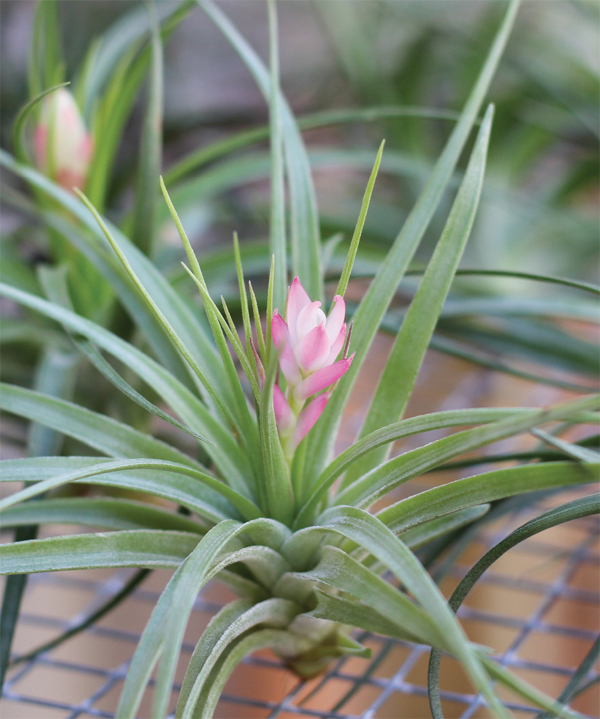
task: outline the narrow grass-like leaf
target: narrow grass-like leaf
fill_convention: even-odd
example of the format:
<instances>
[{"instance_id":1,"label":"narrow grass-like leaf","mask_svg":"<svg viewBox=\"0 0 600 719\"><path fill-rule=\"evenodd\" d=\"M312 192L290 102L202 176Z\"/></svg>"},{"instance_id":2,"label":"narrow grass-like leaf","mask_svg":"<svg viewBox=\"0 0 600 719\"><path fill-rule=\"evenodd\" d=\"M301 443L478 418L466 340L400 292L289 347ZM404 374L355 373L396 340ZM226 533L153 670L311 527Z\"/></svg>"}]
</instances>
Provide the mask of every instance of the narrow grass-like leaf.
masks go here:
<instances>
[{"instance_id":1,"label":"narrow grass-like leaf","mask_svg":"<svg viewBox=\"0 0 600 719\"><path fill-rule=\"evenodd\" d=\"M238 281L238 285L241 307L244 333L246 348L246 353L250 362L254 361L251 344L252 332L247 296L245 286L245 282L237 232L234 232L233 237L235 263Z\"/></svg>"},{"instance_id":2,"label":"narrow grass-like leaf","mask_svg":"<svg viewBox=\"0 0 600 719\"><path fill-rule=\"evenodd\" d=\"M240 439L246 446L247 451L253 463L254 473L258 470L255 455L255 448L258 443L255 422L250 413L246 399L235 367L223 334L223 328L239 357L239 339L236 332L228 328L218 308L210 296L199 263L183 226L162 179L160 177L160 187L183 244L192 269L183 266L198 286L212 333L216 343L228 380L230 392L222 398L226 404L235 408L237 419L242 430ZM258 385L251 382L256 398L259 392Z\"/></svg>"},{"instance_id":3,"label":"narrow grass-like leaf","mask_svg":"<svg viewBox=\"0 0 600 719\"><path fill-rule=\"evenodd\" d=\"M526 539L542 531L571 520L600 512L600 494L581 498L552 509L520 527L486 553L469 571L454 591L448 603L452 611L456 612L477 581L490 566L509 550ZM443 717L439 694L439 672L441 656L438 651L432 650L429 667L428 686L432 715L438 719ZM502 672L493 671L497 678L503 683L532 701L547 709L562 716L561 707L550 700L550 707L540 702L540 698L536 691L525 683ZM496 665L490 661L487 665L491 672ZM567 716L574 716L569 711Z\"/></svg>"},{"instance_id":4,"label":"narrow grass-like leaf","mask_svg":"<svg viewBox=\"0 0 600 719\"><path fill-rule=\"evenodd\" d=\"M149 256L155 248L155 240L157 225L155 219L158 196L158 180L161 170L163 137L163 50L155 5L152 1L145 5L149 13L151 58L147 97L139 154L131 235L132 242Z\"/></svg>"},{"instance_id":5,"label":"narrow grass-like leaf","mask_svg":"<svg viewBox=\"0 0 600 719\"><path fill-rule=\"evenodd\" d=\"M367 631L397 638L409 642L415 642L415 636L408 631L404 631L395 623L387 619L370 607L363 603L350 600L315 588L314 591L318 601L317 607L305 615L337 622L345 625L363 629Z\"/></svg>"},{"instance_id":6,"label":"narrow grass-like leaf","mask_svg":"<svg viewBox=\"0 0 600 719\"><path fill-rule=\"evenodd\" d=\"M409 418L375 431L352 445L331 462L314 484L311 495L298 514L295 524L296 528L306 526L312 521L314 512L320 502L326 498L329 489L340 475L358 459L377 447L418 433L469 424L489 423L508 417L517 417L528 411L526 408L478 408L470 410L452 410Z\"/></svg>"},{"instance_id":7,"label":"narrow grass-like leaf","mask_svg":"<svg viewBox=\"0 0 600 719\"><path fill-rule=\"evenodd\" d=\"M566 419L580 410L595 409L600 398L596 395L539 410L533 410L517 418L508 418L485 426L463 431L436 441L387 461L364 475L335 496L335 503L368 506L394 487L462 453L522 432L544 423Z\"/></svg>"},{"instance_id":8,"label":"narrow grass-like leaf","mask_svg":"<svg viewBox=\"0 0 600 719\"><path fill-rule=\"evenodd\" d=\"M75 438L109 456L135 459L143 457L167 460L197 468L202 467L197 462L170 445L165 443L116 420L66 401L20 387L2 384L0 395L0 406L3 410L26 418Z\"/></svg>"},{"instance_id":9,"label":"narrow grass-like leaf","mask_svg":"<svg viewBox=\"0 0 600 719\"><path fill-rule=\"evenodd\" d=\"M435 622L438 630L451 650L461 661L474 684L483 694L500 717L508 715L492 689L489 680L476 654L442 594L424 568L408 548L376 517L362 510L352 507L339 507L330 509L321 517L320 524L346 537L368 551L387 567L407 588Z\"/></svg>"},{"instance_id":10,"label":"narrow grass-like leaf","mask_svg":"<svg viewBox=\"0 0 600 719\"><path fill-rule=\"evenodd\" d=\"M244 525L228 519L212 529L178 569L162 594L145 629L132 661L116 714L123 719L134 719L147 683L157 661L161 659L156 678L156 684L152 712L153 719L163 719L167 712L167 708L183 634L194 602L200 589L211 577L236 559L236 551L215 563L218 556L233 538L241 534L270 524L269 520L257 520Z\"/></svg>"},{"instance_id":11,"label":"narrow grass-like leaf","mask_svg":"<svg viewBox=\"0 0 600 719\"><path fill-rule=\"evenodd\" d=\"M364 194L360 211L356 226L353 234L343 270L342 271L335 294L343 297L347 288L358 249L377 175L379 168L385 144L385 139L380 145L372 171Z\"/></svg>"},{"instance_id":12,"label":"narrow grass-like leaf","mask_svg":"<svg viewBox=\"0 0 600 719\"><path fill-rule=\"evenodd\" d=\"M213 668L229 645L248 631L260 625L264 628L286 628L301 611L301 607L292 601L279 598L270 598L250 608L243 614L233 621L224 631L202 663L181 711L177 712L176 717L183 719L194 719L195 714L194 710L199 697Z\"/></svg>"},{"instance_id":13,"label":"narrow grass-like leaf","mask_svg":"<svg viewBox=\"0 0 600 719\"><path fill-rule=\"evenodd\" d=\"M371 122L388 118L396 118L408 116L455 121L461 117L459 113L436 108L405 106L374 106L366 108L351 108L318 112L296 118L299 129L303 130L356 122ZM236 134L193 151L172 165L165 174L165 182L170 186L180 182L188 175L208 164L235 151L269 139L271 130L270 126L267 125L236 133Z\"/></svg>"},{"instance_id":14,"label":"narrow grass-like leaf","mask_svg":"<svg viewBox=\"0 0 600 719\"><path fill-rule=\"evenodd\" d=\"M446 535L462 527L467 526L484 516L490 509L491 504L484 504L476 506L465 508L449 515L432 520L410 530L401 536L402 541L411 549L417 548L433 540Z\"/></svg>"},{"instance_id":15,"label":"narrow grass-like leaf","mask_svg":"<svg viewBox=\"0 0 600 719\"><path fill-rule=\"evenodd\" d=\"M271 365L267 370L259 406L259 422L264 472L263 488L265 495L265 500L269 515L287 525L292 524L294 501L289 469L283 453L276 423L273 402L273 388L278 364L273 353L271 361Z\"/></svg>"},{"instance_id":16,"label":"narrow grass-like leaf","mask_svg":"<svg viewBox=\"0 0 600 719\"><path fill-rule=\"evenodd\" d=\"M211 521L218 522L228 517L228 505L235 507L245 519L254 519L260 517L260 511L252 502L212 476L191 467L173 462L149 459L134 459L109 462L102 462L67 473L58 475L36 483L0 501L0 510L62 485L91 477L130 470L159 470L163 472L193 478L197 483L205 485L210 491L205 493L205 506L202 514ZM218 495L225 498L227 502L223 503ZM170 491L167 485L165 492Z\"/></svg>"},{"instance_id":17,"label":"narrow grass-like leaf","mask_svg":"<svg viewBox=\"0 0 600 719\"><path fill-rule=\"evenodd\" d=\"M482 187L493 114L493 106L489 106L482 124L468 166L445 227L422 281L406 315L386 363L361 431L361 438L385 425L400 419L404 411L448 292L471 231L478 205ZM383 461L392 447L388 445L373 451L350 468L342 485L347 486L358 477Z\"/></svg>"},{"instance_id":18,"label":"narrow grass-like leaf","mask_svg":"<svg viewBox=\"0 0 600 719\"><path fill-rule=\"evenodd\" d=\"M280 104L279 52L277 11L275 0L268 0L269 50L270 75L269 82L269 111L271 170L270 253L275 257L274 280L274 301L277 306L283 306L285 300L287 284L287 257L284 170L282 136L282 126Z\"/></svg>"},{"instance_id":19,"label":"narrow grass-like leaf","mask_svg":"<svg viewBox=\"0 0 600 719\"><path fill-rule=\"evenodd\" d=\"M0 574L13 574L97 568L122 567L177 568L182 562L196 547L201 539L198 534L175 531L145 530L127 530L115 532L46 538L0 546Z\"/></svg>"},{"instance_id":20,"label":"narrow grass-like leaf","mask_svg":"<svg viewBox=\"0 0 600 719\"><path fill-rule=\"evenodd\" d=\"M24 138L26 123L32 112L42 99L46 96L60 88L68 86L70 82L65 82L48 89L42 92L25 104L20 110L14 122L12 137L13 147L15 155L20 162L31 162L31 158L28 155Z\"/></svg>"},{"instance_id":21,"label":"narrow grass-like leaf","mask_svg":"<svg viewBox=\"0 0 600 719\"><path fill-rule=\"evenodd\" d=\"M449 181L472 128L510 33L519 5L519 0L512 0L480 73L462 112L461 116L419 197L381 267L363 299L355 316L351 350L355 347L357 353L349 370L340 381L309 439L305 470L312 482L321 473L331 451L338 426L352 387L383 317L399 283L410 262Z\"/></svg>"},{"instance_id":22,"label":"narrow grass-like leaf","mask_svg":"<svg viewBox=\"0 0 600 719\"><path fill-rule=\"evenodd\" d=\"M210 689L206 697L203 696L200 705L202 709L198 719L211 719L224 687L232 672L246 656L265 648L271 648L284 656L294 657L310 648L310 643L307 639L294 635L287 631L274 629L261 629L241 638L222 661L218 664L208 683Z\"/></svg>"},{"instance_id":23,"label":"narrow grass-like leaf","mask_svg":"<svg viewBox=\"0 0 600 719\"><path fill-rule=\"evenodd\" d=\"M412 637L414 641L448 649L451 645L436 627L435 619L402 592L336 547L324 546L320 562L313 570L296 575L303 578L317 580L344 592L348 592ZM325 531L335 531L329 527L320 530L321 537Z\"/></svg>"},{"instance_id":24,"label":"narrow grass-like leaf","mask_svg":"<svg viewBox=\"0 0 600 719\"><path fill-rule=\"evenodd\" d=\"M600 470L600 463L584 465L578 462L544 462L496 470L454 481L422 492L409 498L399 501L377 513L378 518L396 533L400 534L427 521L462 509L508 497L543 490L574 486L597 482Z\"/></svg>"},{"instance_id":25,"label":"narrow grass-like leaf","mask_svg":"<svg viewBox=\"0 0 600 719\"><path fill-rule=\"evenodd\" d=\"M318 214L314 189L308 160L303 142L294 117L283 95L281 93L279 99L280 116L286 159L286 169L289 189L291 218L292 269L294 273L301 277L304 286L310 297L322 300L323 291L320 264L320 243ZM213 3L206 0L196 0L224 34L249 69L267 102L271 95L271 82L268 71L259 57L220 9Z\"/></svg>"},{"instance_id":26,"label":"narrow grass-like leaf","mask_svg":"<svg viewBox=\"0 0 600 719\"><path fill-rule=\"evenodd\" d=\"M105 528L114 530L135 529L160 529L204 533L202 525L184 517L144 503L121 499L97 498L47 499L35 502L26 502L2 511L2 527L8 527L35 524L70 524Z\"/></svg>"},{"instance_id":27,"label":"narrow grass-like leaf","mask_svg":"<svg viewBox=\"0 0 600 719\"><path fill-rule=\"evenodd\" d=\"M530 432L540 439L546 444L556 448L565 454L581 462L596 462L600 460L600 455L596 452L566 441L562 440L547 433L539 429L534 429Z\"/></svg>"},{"instance_id":28,"label":"narrow grass-like leaf","mask_svg":"<svg viewBox=\"0 0 600 719\"><path fill-rule=\"evenodd\" d=\"M201 441L207 442L213 444L210 440L200 435L194 431L166 413L148 400L138 392L118 374L110 364L105 360L97 349L91 343L76 343L79 348L102 375L108 379L117 388L132 400L155 416Z\"/></svg>"},{"instance_id":29,"label":"narrow grass-like leaf","mask_svg":"<svg viewBox=\"0 0 600 719\"><path fill-rule=\"evenodd\" d=\"M227 481L240 492L247 494L246 476L247 472L247 462L231 435L198 398L159 364L139 350L105 329L63 308L45 301L33 295L0 283L0 293L63 324L71 330L86 337L121 361L158 393L186 424L209 438L215 444L206 446L208 452Z\"/></svg>"},{"instance_id":30,"label":"narrow grass-like leaf","mask_svg":"<svg viewBox=\"0 0 600 719\"><path fill-rule=\"evenodd\" d=\"M177 333L167 318L160 309L138 276L121 248L98 213L83 193L78 192L79 196L94 216L105 236L113 248L127 272L146 302L162 325L172 341L207 391L217 406L234 427L236 423L229 409L224 403L218 390L211 382L198 362L195 356Z\"/></svg>"},{"instance_id":31,"label":"narrow grass-like leaf","mask_svg":"<svg viewBox=\"0 0 600 719\"><path fill-rule=\"evenodd\" d=\"M219 641L221 637L233 623L254 605L246 599L237 599L226 604L210 621L195 647L188 665L179 695L176 713L176 719L180 719L183 710L187 702L195 680L212 651Z\"/></svg>"},{"instance_id":32,"label":"narrow grass-like leaf","mask_svg":"<svg viewBox=\"0 0 600 719\"><path fill-rule=\"evenodd\" d=\"M108 223L104 222L105 227L109 228L112 236L117 239L122 252L127 258L133 270L176 332L202 364L205 371L211 382L225 394L228 390L227 379L214 346L206 334L204 327L196 319L187 303L179 296L160 272L118 229ZM9 169L53 199L63 208L80 220L83 226L90 230L101 246L110 250L111 246L95 217L77 197L55 184L33 169L18 163L5 151L0 150L0 164ZM199 383L209 406L211 401L203 386Z\"/></svg>"},{"instance_id":33,"label":"narrow grass-like leaf","mask_svg":"<svg viewBox=\"0 0 600 719\"><path fill-rule=\"evenodd\" d=\"M249 282L248 285L252 303L253 315L259 348L260 358L266 358L266 348L258 304L251 282Z\"/></svg>"},{"instance_id":34,"label":"narrow grass-like leaf","mask_svg":"<svg viewBox=\"0 0 600 719\"><path fill-rule=\"evenodd\" d=\"M199 477L192 471L184 472L182 466L170 473L168 484L164 480L164 470L173 470L177 465L166 466L158 461L153 461L152 467L145 471L140 468L140 460L130 460L133 470L126 470L117 468L105 473L94 470L93 474L79 480L72 480L73 474L77 472L90 474L87 470L94 467L100 470L102 464L108 465L112 460L99 457L52 457L15 460L6 460L3 464L3 473L0 481L49 481L66 476L76 483L113 487L128 491L144 493L178 503L210 521L215 521L215 511L230 517L235 511L235 506L222 494L234 491L213 478L211 484L213 488L209 487L207 482L198 481ZM247 509L254 505L246 504ZM252 510L254 517L257 510ZM233 497L240 496L234 492ZM210 476L204 473L205 478Z\"/></svg>"}]
</instances>

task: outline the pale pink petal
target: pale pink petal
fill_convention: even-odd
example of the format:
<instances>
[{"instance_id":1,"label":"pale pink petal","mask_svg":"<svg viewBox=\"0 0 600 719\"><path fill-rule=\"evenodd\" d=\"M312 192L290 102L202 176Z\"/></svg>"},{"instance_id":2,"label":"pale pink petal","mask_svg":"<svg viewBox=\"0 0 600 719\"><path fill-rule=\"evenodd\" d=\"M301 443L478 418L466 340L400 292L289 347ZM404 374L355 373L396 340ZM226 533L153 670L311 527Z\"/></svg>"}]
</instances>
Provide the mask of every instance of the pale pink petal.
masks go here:
<instances>
[{"instance_id":1,"label":"pale pink petal","mask_svg":"<svg viewBox=\"0 0 600 719\"><path fill-rule=\"evenodd\" d=\"M273 390L273 404L277 426L279 433L284 435L289 433L293 429L295 422L295 417L282 391L278 385L274 385Z\"/></svg>"},{"instance_id":2,"label":"pale pink petal","mask_svg":"<svg viewBox=\"0 0 600 719\"><path fill-rule=\"evenodd\" d=\"M287 304L287 312L286 317L288 325L290 328L290 333L293 343L297 342L296 333L296 328L298 316L303 308L310 303L310 299L300 282L299 278L296 276L289 290Z\"/></svg>"},{"instance_id":3,"label":"pale pink petal","mask_svg":"<svg viewBox=\"0 0 600 719\"><path fill-rule=\"evenodd\" d=\"M328 356L330 349L324 321L322 324L316 327L300 340L294 348L294 352L299 368L305 373L309 373L319 369L323 366Z\"/></svg>"},{"instance_id":4,"label":"pale pink petal","mask_svg":"<svg viewBox=\"0 0 600 719\"><path fill-rule=\"evenodd\" d=\"M334 305L328 318L326 327L330 342L330 345L334 343L339 334L345 318L345 303L343 299L339 294L334 297Z\"/></svg>"},{"instance_id":5,"label":"pale pink petal","mask_svg":"<svg viewBox=\"0 0 600 719\"><path fill-rule=\"evenodd\" d=\"M287 324L275 309L271 324L272 336L275 347L279 355L279 364L287 382L291 385L296 385L301 381L302 377L296 361L289 334Z\"/></svg>"},{"instance_id":6,"label":"pale pink petal","mask_svg":"<svg viewBox=\"0 0 600 719\"><path fill-rule=\"evenodd\" d=\"M330 349L329 354L325 362L325 366L330 365L335 362L336 359L343 347L346 334L346 324L344 323L341 328L336 339L335 340Z\"/></svg>"},{"instance_id":7,"label":"pale pink petal","mask_svg":"<svg viewBox=\"0 0 600 719\"><path fill-rule=\"evenodd\" d=\"M296 337L295 341L293 340L294 345L298 344L307 334L323 323L326 323L326 317L324 313L320 308L322 304L318 301L314 301L305 306L300 312L296 324Z\"/></svg>"},{"instance_id":8,"label":"pale pink petal","mask_svg":"<svg viewBox=\"0 0 600 719\"><path fill-rule=\"evenodd\" d=\"M36 165L41 171L45 171L46 167L46 158L48 135L47 125L41 124L35 128L34 137L34 150Z\"/></svg>"},{"instance_id":9,"label":"pale pink petal","mask_svg":"<svg viewBox=\"0 0 600 719\"><path fill-rule=\"evenodd\" d=\"M323 394L315 398L304 408L300 414L293 435L292 444L294 451L300 442L312 428L321 415L329 399L328 395Z\"/></svg>"},{"instance_id":10,"label":"pale pink petal","mask_svg":"<svg viewBox=\"0 0 600 719\"><path fill-rule=\"evenodd\" d=\"M324 389L339 379L350 367L354 354L345 360L341 360L331 365L326 366L315 372L298 384L294 391L294 397L301 401Z\"/></svg>"}]
</instances>

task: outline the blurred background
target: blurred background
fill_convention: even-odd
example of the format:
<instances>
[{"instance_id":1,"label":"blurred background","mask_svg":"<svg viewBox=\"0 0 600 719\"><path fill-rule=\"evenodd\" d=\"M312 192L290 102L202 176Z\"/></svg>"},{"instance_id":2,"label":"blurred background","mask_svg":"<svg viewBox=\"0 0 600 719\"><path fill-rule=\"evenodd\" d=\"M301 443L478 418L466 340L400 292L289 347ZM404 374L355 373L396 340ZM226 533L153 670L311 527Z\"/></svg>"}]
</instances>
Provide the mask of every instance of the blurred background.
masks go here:
<instances>
[{"instance_id":1,"label":"blurred background","mask_svg":"<svg viewBox=\"0 0 600 719\"><path fill-rule=\"evenodd\" d=\"M597 3L580 0L526 0L489 95L496 112L483 201L463 266L554 273L594 281L598 257L598 114L599 56ZM490 43L505 3L492 0L314 0L288 0L279 3L282 85L297 116L334 109L408 106L458 112ZM339 232L351 233L375 150L383 137L387 142L382 171L365 231L365 246L382 247L392 242L451 129L451 120L398 117L386 120L345 123L305 133L313 155L324 238ZM165 47L165 168L190 151L239 130L267 122L266 105L246 68L210 20L196 7L168 40ZM241 163L243 171L198 189L182 209L198 245L204 249L229 240L232 226L239 230L242 240L265 239L268 197L261 167L253 172ZM27 97L28 45L36 2L32 0L2 0L2 145L10 146L11 121ZM64 0L59 4L67 79L74 79L90 42L137 5L133 0ZM219 4L263 58L267 58L266 8L262 0L222 0ZM127 207L127 189L138 145L143 93L127 125L111 185L114 213ZM420 250L424 259L437 237L448 208L445 204ZM519 291L538 292L536 285L519 283ZM168 13L173 2L156 2L162 14Z\"/></svg>"}]
</instances>

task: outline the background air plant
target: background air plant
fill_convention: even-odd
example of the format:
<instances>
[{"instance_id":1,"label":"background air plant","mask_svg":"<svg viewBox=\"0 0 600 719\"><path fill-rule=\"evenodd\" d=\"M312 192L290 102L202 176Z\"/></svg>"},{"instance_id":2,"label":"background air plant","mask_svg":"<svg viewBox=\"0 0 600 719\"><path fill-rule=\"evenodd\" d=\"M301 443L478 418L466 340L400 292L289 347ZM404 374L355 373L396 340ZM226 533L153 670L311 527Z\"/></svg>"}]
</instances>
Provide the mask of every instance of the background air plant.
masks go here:
<instances>
[{"instance_id":1,"label":"background air plant","mask_svg":"<svg viewBox=\"0 0 600 719\"><path fill-rule=\"evenodd\" d=\"M279 88L275 2L269 2L271 49L270 72L217 6L199 3L239 52L269 102L272 194L269 285L264 306L246 283L237 237L233 247L241 318L241 337L227 303L217 306L164 182L160 186L186 251L188 272L203 301L206 321L200 320L146 254L152 247L140 239L152 195L146 195L157 152L146 154L133 217L120 229L103 217L103 207L93 191L102 144L98 135L85 191L75 194L4 152L3 165L28 182L39 199L39 215L79 262L84 258L107 289L106 308L117 299L144 336L142 344L126 321L84 311L71 297L83 275L57 271L44 274L45 298L12 283L2 285L3 295L51 321L70 352L84 357L128 398L200 441L196 458L136 427L47 392L5 385L0 402L4 409L93 448L94 456L36 456L4 462L3 481L26 480L27 487L2 501L4 527L59 523L106 528L108 532L18 542L2 548L2 572L9 574L95 567L162 567L175 570L146 627L127 676L117 715L134 718L153 670L156 674L152 717L166 716L183 634L197 593L214 576L229 585L240 597L217 614L196 644L175 710L180 717L211 716L227 677L245 655L268 646L301 676L313 676L336 656L369 653L348 634L352 626L424 644L456 656L498 717L508 713L492 687L493 678L536 705L566 717L575 714L519 680L470 641L441 593L411 549L481 517L493 502L523 493L554 490L595 481L598 467L597 453L536 428L598 423L596 394L543 409L515 408L453 410L403 419L406 405L468 239L480 199L494 107L477 119L519 5L511 2L461 114L422 192L353 314L352 334L344 328L346 292L383 151L380 147L332 303L324 290L324 255L308 158L295 120ZM435 250L401 324L357 441L331 461L333 443L350 393L370 347L475 125L479 125L467 166ZM532 430L560 454L551 461L533 461L455 480L374 511L373 506L398 486L471 450ZM71 484L119 488L169 500L185 510L176 513L130 497L63 497L54 491ZM390 459L391 442L423 431L470 426ZM562 507L561 521L598 511L597 501L587 497ZM154 393L179 419L175 420L132 385L131 374ZM431 708L437 713L435 661L431 674ZM154 21L152 58L159 59L159 29ZM534 532L559 520L554 515L540 519ZM598 294L597 288L572 281L579 291ZM119 372L101 354L105 352L127 370ZM287 220L284 202L284 177L291 211ZM288 263L295 277L288 294ZM396 585L382 577L391 571Z\"/></svg>"}]
</instances>

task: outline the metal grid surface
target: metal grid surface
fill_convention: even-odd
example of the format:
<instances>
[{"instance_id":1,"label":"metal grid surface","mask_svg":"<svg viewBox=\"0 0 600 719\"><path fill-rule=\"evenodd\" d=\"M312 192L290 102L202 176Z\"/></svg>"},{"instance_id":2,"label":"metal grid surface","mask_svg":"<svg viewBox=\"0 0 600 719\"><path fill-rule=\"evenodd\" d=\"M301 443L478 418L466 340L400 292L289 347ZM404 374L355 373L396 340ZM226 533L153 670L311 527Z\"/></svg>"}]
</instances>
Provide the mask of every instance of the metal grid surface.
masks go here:
<instances>
[{"instance_id":1,"label":"metal grid surface","mask_svg":"<svg viewBox=\"0 0 600 719\"><path fill-rule=\"evenodd\" d=\"M495 646L504 663L547 692L557 695L596 639L599 596L597 579L599 526L595 518L586 518L541 534L517 546L486 572L458 612L473 640ZM343 659L334 664L326 674L309 682L299 682L268 651L249 658L238 668L227 685L216 716L242 719L341 718L386 719L428 717L425 675L429 649L364 633L356 634L374 650L371 660ZM147 581L116 612L118 622L113 622L110 615L78 637L28 663L13 668L6 683L3 719L59 717L66 719L112 718L122 682L145 620L160 593ZM79 621L121 588L131 572L122 570L107 578L80 572L34 575L29 583L19 630L33 646ZM480 697L470 693L467 682L448 657L442 663L441 694L445 716L466 719L489 716ZM457 564L441 586L448 594L475 560L510 531L532 516L531 507L488 529ZM179 682L201 626L218 610L224 598L212 585L197 600L184 646ZM59 592L71 597L82 595L87 601L70 620L53 615L51 597ZM587 716L596 716L597 681L572 704ZM506 702L519 718L537 714L512 697ZM35 592L49 598L46 613L44 603L27 604L27 597ZM69 654L69 643L82 647L86 641L93 654ZM104 646L119 646L122 653L103 662ZM597 666L587 680L599 679Z\"/></svg>"}]
</instances>

